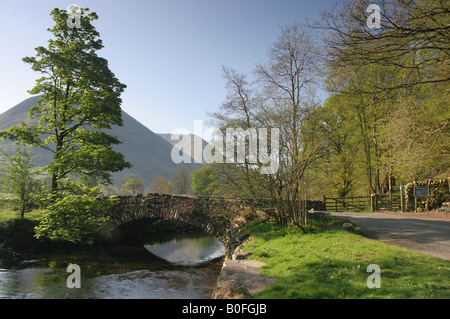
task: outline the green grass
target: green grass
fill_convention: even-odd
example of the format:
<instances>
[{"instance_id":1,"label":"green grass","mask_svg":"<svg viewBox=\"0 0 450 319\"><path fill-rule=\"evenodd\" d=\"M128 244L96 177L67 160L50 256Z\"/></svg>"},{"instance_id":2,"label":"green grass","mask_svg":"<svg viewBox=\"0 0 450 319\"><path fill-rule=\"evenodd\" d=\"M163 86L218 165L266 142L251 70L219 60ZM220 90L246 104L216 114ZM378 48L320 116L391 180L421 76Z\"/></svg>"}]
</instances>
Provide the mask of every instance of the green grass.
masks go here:
<instances>
[{"instance_id":1,"label":"green grass","mask_svg":"<svg viewBox=\"0 0 450 319\"><path fill-rule=\"evenodd\" d=\"M0 245L3 245L3 248L15 250L13 251L28 249L36 245L37 240L34 236L34 228L37 224L36 218L42 213L39 211L34 211L30 213L26 213L24 219L21 219L19 212L6 207L0 208Z\"/></svg>"},{"instance_id":2,"label":"green grass","mask_svg":"<svg viewBox=\"0 0 450 319\"><path fill-rule=\"evenodd\" d=\"M267 264L261 268L261 274L276 277L275 284L256 294L254 298L282 299L305 298L329 299L342 298L391 298L400 299L421 298L450 299L450 262L407 249L369 239L343 229L342 222L337 221L330 216L326 221L311 221L306 233L299 228L280 228L277 224L267 223L251 226L247 228L252 234L252 238L245 246L244 251L255 251L255 256L249 256ZM381 288L368 289L367 280L372 273L366 273L369 264L378 264L381 269Z\"/></svg>"},{"instance_id":3,"label":"green grass","mask_svg":"<svg viewBox=\"0 0 450 319\"><path fill-rule=\"evenodd\" d=\"M0 208L0 223L3 222L13 219L17 219L21 217L18 211L15 211L9 208ZM25 219L36 220L36 218L40 216L41 212L42 211L36 210L33 211L25 214Z\"/></svg>"}]
</instances>

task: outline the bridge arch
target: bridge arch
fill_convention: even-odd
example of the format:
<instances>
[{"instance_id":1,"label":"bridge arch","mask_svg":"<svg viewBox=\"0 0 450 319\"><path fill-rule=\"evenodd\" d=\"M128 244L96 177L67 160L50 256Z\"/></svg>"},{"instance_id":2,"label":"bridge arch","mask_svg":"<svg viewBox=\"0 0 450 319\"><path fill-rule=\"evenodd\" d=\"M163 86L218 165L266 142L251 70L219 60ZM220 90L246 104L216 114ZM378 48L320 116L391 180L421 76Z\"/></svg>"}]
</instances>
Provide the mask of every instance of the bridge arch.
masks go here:
<instances>
[{"instance_id":1,"label":"bridge arch","mask_svg":"<svg viewBox=\"0 0 450 319\"><path fill-rule=\"evenodd\" d=\"M241 201L232 199L162 194L151 193L151 194L128 195L112 196L106 198L117 198L119 202L115 205L110 213L110 221L113 227L119 227L127 223L144 219L161 220L170 220L187 224L193 226L202 230L218 239L228 250L232 249L234 229L238 228L243 221L242 217L245 207Z\"/></svg>"},{"instance_id":2,"label":"bridge arch","mask_svg":"<svg viewBox=\"0 0 450 319\"><path fill-rule=\"evenodd\" d=\"M217 238L226 248L226 254L229 256L233 253L235 248L239 246L245 238L239 231L240 226L246 222L245 217L245 212L249 209L255 209L266 212L273 210L275 206L271 200L251 199L235 199L215 197L176 195L150 193L146 194L113 196L98 197L99 200L110 198L115 198L119 201L113 208L110 215L110 221L113 227L122 225L128 222L146 218L155 219L172 220L188 224L196 227ZM324 210L324 203L321 201L313 201L307 200L307 209Z\"/></svg>"}]
</instances>

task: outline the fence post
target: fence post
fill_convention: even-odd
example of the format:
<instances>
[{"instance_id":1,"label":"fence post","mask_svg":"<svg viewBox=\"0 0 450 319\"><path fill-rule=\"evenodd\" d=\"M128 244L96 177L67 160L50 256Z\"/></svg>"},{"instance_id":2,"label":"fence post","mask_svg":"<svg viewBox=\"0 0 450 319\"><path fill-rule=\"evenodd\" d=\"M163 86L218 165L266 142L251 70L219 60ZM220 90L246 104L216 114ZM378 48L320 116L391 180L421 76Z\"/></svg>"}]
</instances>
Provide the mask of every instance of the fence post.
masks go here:
<instances>
[{"instance_id":1,"label":"fence post","mask_svg":"<svg viewBox=\"0 0 450 319\"><path fill-rule=\"evenodd\" d=\"M392 193L390 189L389 196L389 211L392 212Z\"/></svg>"},{"instance_id":2,"label":"fence post","mask_svg":"<svg viewBox=\"0 0 450 319\"><path fill-rule=\"evenodd\" d=\"M404 210L404 198L403 189L403 185L400 185L400 193L401 207L401 211L403 214Z\"/></svg>"},{"instance_id":3,"label":"fence post","mask_svg":"<svg viewBox=\"0 0 450 319\"><path fill-rule=\"evenodd\" d=\"M417 212L417 207L418 201L416 196L414 196L414 200L415 206L414 212Z\"/></svg>"},{"instance_id":4,"label":"fence post","mask_svg":"<svg viewBox=\"0 0 450 319\"><path fill-rule=\"evenodd\" d=\"M327 211L326 202L326 198L324 194L323 197L323 206L325 211Z\"/></svg>"},{"instance_id":5,"label":"fence post","mask_svg":"<svg viewBox=\"0 0 450 319\"><path fill-rule=\"evenodd\" d=\"M373 193L371 195L371 212L375 212L375 201L376 195L377 194Z\"/></svg>"}]
</instances>

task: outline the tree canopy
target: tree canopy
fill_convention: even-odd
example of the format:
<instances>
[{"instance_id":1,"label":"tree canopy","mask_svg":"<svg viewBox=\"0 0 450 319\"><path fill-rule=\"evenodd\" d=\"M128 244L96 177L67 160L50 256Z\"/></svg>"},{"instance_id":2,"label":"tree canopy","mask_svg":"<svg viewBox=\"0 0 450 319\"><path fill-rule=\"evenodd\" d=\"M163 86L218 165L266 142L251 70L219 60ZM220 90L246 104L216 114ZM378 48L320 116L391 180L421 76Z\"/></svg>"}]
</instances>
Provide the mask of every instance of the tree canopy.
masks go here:
<instances>
[{"instance_id":1,"label":"tree canopy","mask_svg":"<svg viewBox=\"0 0 450 319\"><path fill-rule=\"evenodd\" d=\"M53 36L46 47L41 46L36 48L36 56L22 59L35 71L41 75L29 93L41 96L38 104L30 109L29 117L38 119L38 125L28 125L23 122L18 126L14 126L6 131L0 132L0 137L7 138L45 149L53 153L53 158L46 170L52 177L52 192L57 192L61 180L71 174L91 176L105 183L110 182L110 172L116 172L131 166L112 146L121 142L107 133L112 125L122 126L121 94L127 86L120 82L109 68L107 60L97 55L97 51L103 49L103 44L92 22L98 19L97 13L87 13L90 9L81 9L79 26L73 27L68 26L69 13L65 10L54 9L51 14L56 24L49 30Z\"/></svg>"},{"instance_id":2,"label":"tree canopy","mask_svg":"<svg viewBox=\"0 0 450 319\"><path fill-rule=\"evenodd\" d=\"M280 168L276 174L262 176L249 161L241 164L211 164L194 175L193 188L196 193L223 194L230 196L270 198L277 202L278 220L281 224L305 225L307 216L301 203L305 198L321 199L322 195L337 197L392 193L396 187L415 179L448 176L450 165L450 150L449 59L450 29L448 25L450 11L446 1L436 0L417 1L409 0L380 0L380 28L372 28L368 21L367 8L371 2L364 0L344 0L341 4L324 11L320 19L307 27L299 23L283 27L278 38L269 49L268 61L256 65L253 80L227 67L223 69L228 95L218 111L211 114L214 123L222 130L229 127L254 128L280 128ZM319 103L317 96L318 89L324 89L328 96ZM323 37L317 37L316 31L323 31Z\"/></svg>"}]
</instances>

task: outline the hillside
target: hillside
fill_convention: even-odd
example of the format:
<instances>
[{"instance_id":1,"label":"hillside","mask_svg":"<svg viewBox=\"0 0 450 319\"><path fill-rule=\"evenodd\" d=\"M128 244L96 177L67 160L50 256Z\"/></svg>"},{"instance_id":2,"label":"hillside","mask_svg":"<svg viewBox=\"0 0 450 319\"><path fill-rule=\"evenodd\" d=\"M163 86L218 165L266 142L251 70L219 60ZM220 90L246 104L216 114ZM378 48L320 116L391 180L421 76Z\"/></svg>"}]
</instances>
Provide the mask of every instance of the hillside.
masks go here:
<instances>
[{"instance_id":1,"label":"hillside","mask_svg":"<svg viewBox=\"0 0 450 319\"><path fill-rule=\"evenodd\" d=\"M203 155L199 154L198 158L196 158L194 148L195 143L197 143L201 145L201 149L203 150L206 146L208 143L200 137L196 135L193 134L180 136L178 140L172 140L172 134L170 133L166 133L162 134L157 134L167 141L172 145L177 147L179 149L188 150L190 147L190 155L194 160L195 158L197 163L203 162Z\"/></svg>"},{"instance_id":2,"label":"hillside","mask_svg":"<svg viewBox=\"0 0 450 319\"><path fill-rule=\"evenodd\" d=\"M109 134L117 137L123 143L114 147L125 156L127 161L131 163L134 167L112 175L115 184L120 185L127 175L136 174L139 176L146 186L150 186L151 178L154 175L160 175L169 179L173 171L177 166L171 159L172 144L140 123L135 119L125 112L122 113L123 127L113 126ZM37 104L39 96L34 96L27 99L0 115L0 130L4 130L23 121L27 123L37 123L28 118L28 112L31 107ZM37 148L31 148L36 154L36 164L39 166L47 165L51 159L52 152ZM0 148L8 151L13 150L12 141L0 141ZM191 170L199 169L202 164L187 164L186 166Z\"/></svg>"}]
</instances>

